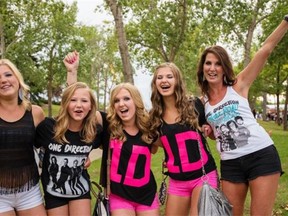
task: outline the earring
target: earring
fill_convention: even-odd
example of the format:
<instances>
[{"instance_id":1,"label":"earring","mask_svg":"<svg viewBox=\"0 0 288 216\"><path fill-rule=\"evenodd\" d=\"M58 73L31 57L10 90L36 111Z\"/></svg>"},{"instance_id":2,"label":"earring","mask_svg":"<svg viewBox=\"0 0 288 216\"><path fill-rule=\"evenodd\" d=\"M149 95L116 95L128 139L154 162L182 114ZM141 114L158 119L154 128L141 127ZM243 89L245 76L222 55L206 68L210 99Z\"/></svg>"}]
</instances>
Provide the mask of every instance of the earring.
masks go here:
<instances>
[{"instance_id":1,"label":"earring","mask_svg":"<svg viewBox=\"0 0 288 216\"><path fill-rule=\"evenodd\" d=\"M224 83L227 84L227 79L225 75L223 78Z\"/></svg>"},{"instance_id":2,"label":"earring","mask_svg":"<svg viewBox=\"0 0 288 216\"><path fill-rule=\"evenodd\" d=\"M18 91L18 105L20 105L22 103L23 99L23 91L21 87L20 87Z\"/></svg>"},{"instance_id":3,"label":"earring","mask_svg":"<svg viewBox=\"0 0 288 216\"><path fill-rule=\"evenodd\" d=\"M206 79L206 78L203 73L202 81L204 82Z\"/></svg>"}]
</instances>

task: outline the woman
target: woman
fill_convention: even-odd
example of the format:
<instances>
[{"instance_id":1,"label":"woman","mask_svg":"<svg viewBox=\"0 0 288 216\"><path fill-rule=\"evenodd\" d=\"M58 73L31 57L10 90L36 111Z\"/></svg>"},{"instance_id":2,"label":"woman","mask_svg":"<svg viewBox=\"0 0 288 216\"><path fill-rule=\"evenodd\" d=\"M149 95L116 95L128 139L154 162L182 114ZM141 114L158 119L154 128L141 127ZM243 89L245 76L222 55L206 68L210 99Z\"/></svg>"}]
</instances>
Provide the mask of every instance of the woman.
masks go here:
<instances>
[{"instance_id":1,"label":"woman","mask_svg":"<svg viewBox=\"0 0 288 216\"><path fill-rule=\"evenodd\" d=\"M28 99L29 88L24 82L22 75L13 63L6 59L1 59L0 64L0 149L0 215L46 215L41 194L39 183L39 175L37 165L35 161L33 148L35 132L35 128L44 118L44 111L38 106L32 105Z\"/></svg>"},{"instance_id":2,"label":"woman","mask_svg":"<svg viewBox=\"0 0 288 216\"><path fill-rule=\"evenodd\" d=\"M91 208L90 203L91 199L90 192L90 180L87 170L81 166L77 167L77 173L74 171L76 170L74 166L81 163L81 161L86 160L92 149L99 147L101 140L102 122L103 120L101 115L96 108L96 100L93 93L85 83L80 82L76 82L65 89L63 93L62 99L58 116L54 118L47 118L38 125L36 132L36 146L44 148L45 152L43 160L41 180L44 192L45 205L48 215L54 216L61 215L74 215L91 216ZM56 187L53 178L49 172L50 161L55 157L59 167L57 174ZM82 184L81 191L75 183Z\"/></svg>"},{"instance_id":3,"label":"woman","mask_svg":"<svg viewBox=\"0 0 288 216\"><path fill-rule=\"evenodd\" d=\"M157 185L153 174L151 170L151 153L155 153L157 150L153 144L153 134L149 126L149 116L145 109L141 96L137 88L133 85L129 83L123 83L118 85L111 91L110 98L110 103L107 114L107 119L109 123L110 139L109 148L111 152L111 160L110 175L111 189L110 200L111 212L113 216L128 215L155 216L159 216L159 202L156 193ZM107 159L107 150L105 153Z\"/></svg>"},{"instance_id":4,"label":"woman","mask_svg":"<svg viewBox=\"0 0 288 216\"><path fill-rule=\"evenodd\" d=\"M204 125L205 121L204 110L203 106L200 100L193 100L186 95L185 85L179 68L174 63L164 63L156 67L151 84L152 90L151 100L152 102L152 108L150 113L152 126L152 130L158 128L161 142L160 146L164 147L165 156L165 160L168 170L169 180L168 195L165 212L165 216L173 216L177 215L181 216L192 215L198 215L198 207L197 209L199 195L203 184L202 178L202 164L207 174L210 185L215 188L217 187L218 177L214 160L207 148L206 141L200 130L200 126ZM204 127L211 132L211 128L207 125ZM200 151L204 160L201 162Z\"/></svg>"},{"instance_id":5,"label":"woman","mask_svg":"<svg viewBox=\"0 0 288 216\"><path fill-rule=\"evenodd\" d=\"M222 188L225 194L233 206L233 215L243 215L244 205L248 190L250 187L251 198L250 215L271 215L276 195L279 179L282 172L280 160L277 152L270 137L267 133L256 121L251 110L247 99L250 87L264 66L267 59L275 47L285 34L288 28L288 15L267 39L246 68L235 77L232 66L227 53L221 46L213 46L206 49L203 53L200 60L197 73L198 81L204 96L205 106L205 112L208 123L212 126L217 142L217 147L221 157L221 172ZM244 142L239 143L234 136L229 137L236 143L235 148L225 148L225 144L222 140L227 140L225 133L218 134L216 128L221 125L225 125L232 120L236 121L240 116L243 121L240 126L245 129L247 138Z\"/></svg>"}]
</instances>

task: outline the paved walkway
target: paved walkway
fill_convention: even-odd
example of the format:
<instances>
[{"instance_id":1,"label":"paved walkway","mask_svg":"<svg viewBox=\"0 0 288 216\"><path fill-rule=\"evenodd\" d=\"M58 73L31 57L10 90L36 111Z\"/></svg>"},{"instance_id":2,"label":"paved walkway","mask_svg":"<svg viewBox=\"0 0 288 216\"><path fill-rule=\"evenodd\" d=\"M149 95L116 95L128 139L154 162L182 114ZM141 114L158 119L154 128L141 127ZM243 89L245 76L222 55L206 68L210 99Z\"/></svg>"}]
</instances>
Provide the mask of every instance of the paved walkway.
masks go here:
<instances>
[{"instance_id":1,"label":"paved walkway","mask_svg":"<svg viewBox=\"0 0 288 216\"><path fill-rule=\"evenodd\" d=\"M89 156L91 161L97 160L98 159L102 157L102 149L101 149L97 148L99 149L94 149L90 152Z\"/></svg>"}]
</instances>

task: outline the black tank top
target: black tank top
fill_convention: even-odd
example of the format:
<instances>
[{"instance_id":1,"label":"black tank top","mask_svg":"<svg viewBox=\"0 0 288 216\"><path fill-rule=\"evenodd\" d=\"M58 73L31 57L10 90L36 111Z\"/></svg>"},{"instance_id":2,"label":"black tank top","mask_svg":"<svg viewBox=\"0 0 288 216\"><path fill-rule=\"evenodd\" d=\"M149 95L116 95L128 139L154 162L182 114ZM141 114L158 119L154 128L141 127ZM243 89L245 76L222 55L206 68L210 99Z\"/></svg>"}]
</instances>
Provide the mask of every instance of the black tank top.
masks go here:
<instances>
[{"instance_id":1,"label":"black tank top","mask_svg":"<svg viewBox=\"0 0 288 216\"><path fill-rule=\"evenodd\" d=\"M7 122L0 118L0 194L8 194L20 192L27 191L32 187L38 183L39 179L39 175L37 165L34 156L34 149L33 149L35 134L35 128L31 111L26 111L22 118L14 122Z\"/></svg>"}]
</instances>

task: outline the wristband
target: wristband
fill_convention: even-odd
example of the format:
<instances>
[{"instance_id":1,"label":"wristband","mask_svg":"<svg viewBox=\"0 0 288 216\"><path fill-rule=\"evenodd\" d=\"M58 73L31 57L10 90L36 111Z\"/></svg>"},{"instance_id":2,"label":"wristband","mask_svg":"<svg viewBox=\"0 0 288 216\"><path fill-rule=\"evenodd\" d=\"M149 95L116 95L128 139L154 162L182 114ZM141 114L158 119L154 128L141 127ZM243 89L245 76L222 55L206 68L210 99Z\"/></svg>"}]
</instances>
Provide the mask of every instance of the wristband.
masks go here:
<instances>
[{"instance_id":1,"label":"wristband","mask_svg":"<svg viewBox=\"0 0 288 216\"><path fill-rule=\"evenodd\" d=\"M285 21L288 22L288 15L285 15L284 18Z\"/></svg>"}]
</instances>

